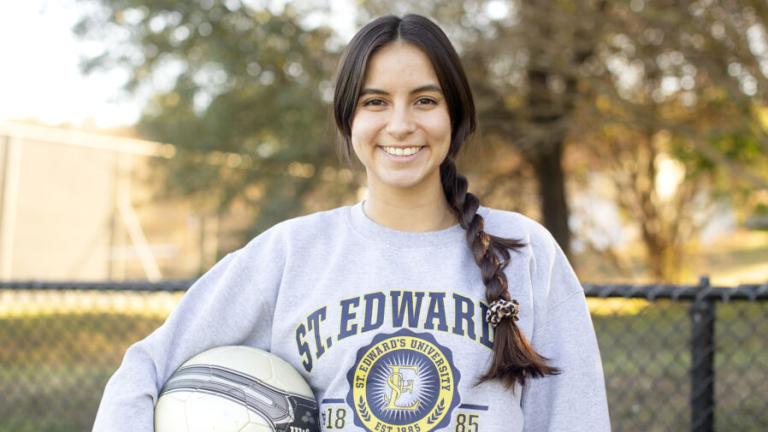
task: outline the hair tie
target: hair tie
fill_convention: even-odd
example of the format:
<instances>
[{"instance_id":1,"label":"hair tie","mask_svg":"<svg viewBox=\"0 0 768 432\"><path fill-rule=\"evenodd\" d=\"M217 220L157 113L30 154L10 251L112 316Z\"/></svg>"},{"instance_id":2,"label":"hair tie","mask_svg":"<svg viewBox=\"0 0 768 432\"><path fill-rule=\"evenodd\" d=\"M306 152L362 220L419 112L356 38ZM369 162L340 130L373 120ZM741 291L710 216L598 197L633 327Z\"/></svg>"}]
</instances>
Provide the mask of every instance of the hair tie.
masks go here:
<instances>
[{"instance_id":1,"label":"hair tie","mask_svg":"<svg viewBox=\"0 0 768 432\"><path fill-rule=\"evenodd\" d=\"M486 320L495 328L504 319L510 317L515 321L519 320L519 304L515 299L509 300L499 299L490 303L489 309L486 314Z\"/></svg>"}]
</instances>

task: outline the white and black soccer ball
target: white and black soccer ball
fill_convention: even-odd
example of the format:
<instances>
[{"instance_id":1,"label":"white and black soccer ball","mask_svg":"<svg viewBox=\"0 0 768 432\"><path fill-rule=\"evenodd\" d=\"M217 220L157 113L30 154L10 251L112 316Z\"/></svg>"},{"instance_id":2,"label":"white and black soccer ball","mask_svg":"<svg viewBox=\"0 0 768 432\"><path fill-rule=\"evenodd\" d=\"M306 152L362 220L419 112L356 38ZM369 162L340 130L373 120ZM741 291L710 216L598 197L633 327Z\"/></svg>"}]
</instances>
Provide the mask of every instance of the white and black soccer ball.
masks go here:
<instances>
[{"instance_id":1,"label":"white and black soccer ball","mask_svg":"<svg viewBox=\"0 0 768 432\"><path fill-rule=\"evenodd\" d=\"M319 432L317 403L309 386L303 378L289 363L270 353L259 349L243 346L224 346L208 350L193 357L178 368L166 382L155 407L155 432L266 432L275 431L298 432Z\"/></svg>"}]
</instances>

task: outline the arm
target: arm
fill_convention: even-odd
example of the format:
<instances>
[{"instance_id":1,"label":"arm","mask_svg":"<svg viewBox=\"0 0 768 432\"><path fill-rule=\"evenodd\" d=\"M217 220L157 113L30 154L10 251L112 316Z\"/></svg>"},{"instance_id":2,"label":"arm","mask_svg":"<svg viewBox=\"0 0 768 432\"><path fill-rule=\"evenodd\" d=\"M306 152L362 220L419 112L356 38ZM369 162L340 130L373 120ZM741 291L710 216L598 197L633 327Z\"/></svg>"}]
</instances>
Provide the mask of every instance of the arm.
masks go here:
<instances>
[{"instance_id":1,"label":"arm","mask_svg":"<svg viewBox=\"0 0 768 432\"><path fill-rule=\"evenodd\" d=\"M562 251L550 236L554 246L550 246L551 259L542 283L546 284L546 307L541 309L541 316L537 317L531 342L537 352L549 359L549 364L561 369L561 374L527 381L523 391L522 404L525 421L524 430L528 432L551 431L580 431L597 432L610 431L610 425L602 365L596 337L583 290L576 276Z\"/></svg>"},{"instance_id":2,"label":"arm","mask_svg":"<svg viewBox=\"0 0 768 432\"><path fill-rule=\"evenodd\" d=\"M121 365L108 382L104 392L94 425L94 432L118 431L153 432L154 407L159 391L175 369L190 357L214 346L245 344L269 350L274 300L282 275L283 261L279 243L273 231L268 230L239 251L229 254L192 285L165 323L144 339L134 344L127 350Z\"/></svg>"}]
</instances>

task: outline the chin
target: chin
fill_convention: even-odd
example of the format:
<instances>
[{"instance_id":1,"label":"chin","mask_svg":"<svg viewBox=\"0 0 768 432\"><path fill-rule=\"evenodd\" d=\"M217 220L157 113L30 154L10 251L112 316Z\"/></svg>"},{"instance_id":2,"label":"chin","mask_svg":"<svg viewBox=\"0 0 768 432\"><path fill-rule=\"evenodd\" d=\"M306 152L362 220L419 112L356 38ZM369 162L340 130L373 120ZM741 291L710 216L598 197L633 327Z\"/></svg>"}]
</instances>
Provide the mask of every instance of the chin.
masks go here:
<instances>
[{"instance_id":1,"label":"chin","mask_svg":"<svg viewBox=\"0 0 768 432\"><path fill-rule=\"evenodd\" d=\"M405 178L401 177L399 178L388 178L383 180L379 178L378 183L385 187L390 189L407 190L415 189L425 184L427 179L425 178Z\"/></svg>"}]
</instances>

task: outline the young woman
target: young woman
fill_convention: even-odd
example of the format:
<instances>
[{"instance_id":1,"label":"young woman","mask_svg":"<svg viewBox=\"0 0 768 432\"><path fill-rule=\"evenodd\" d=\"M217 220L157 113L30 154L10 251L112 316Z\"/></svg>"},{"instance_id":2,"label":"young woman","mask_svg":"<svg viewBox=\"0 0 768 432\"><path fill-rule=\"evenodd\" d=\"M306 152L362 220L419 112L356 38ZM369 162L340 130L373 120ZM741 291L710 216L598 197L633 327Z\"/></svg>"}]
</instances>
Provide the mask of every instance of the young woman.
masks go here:
<instances>
[{"instance_id":1,"label":"young woman","mask_svg":"<svg viewBox=\"0 0 768 432\"><path fill-rule=\"evenodd\" d=\"M106 387L94 429L100 431L152 431L153 405L166 379L186 359L214 345L248 345L272 351L301 371L313 389L321 410L321 430L367 431L608 431L610 426L599 351L583 290L559 246L541 225L517 213L483 207L467 189L467 180L456 171L454 159L476 127L473 99L458 56L442 30L423 16L409 15L402 18L387 16L372 21L355 35L341 60L336 85L334 112L345 156L358 159L367 174L368 198L356 204L285 221L262 233L241 249L226 256L193 285L167 321L151 335L129 348L122 364Z\"/></svg>"}]
</instances>

